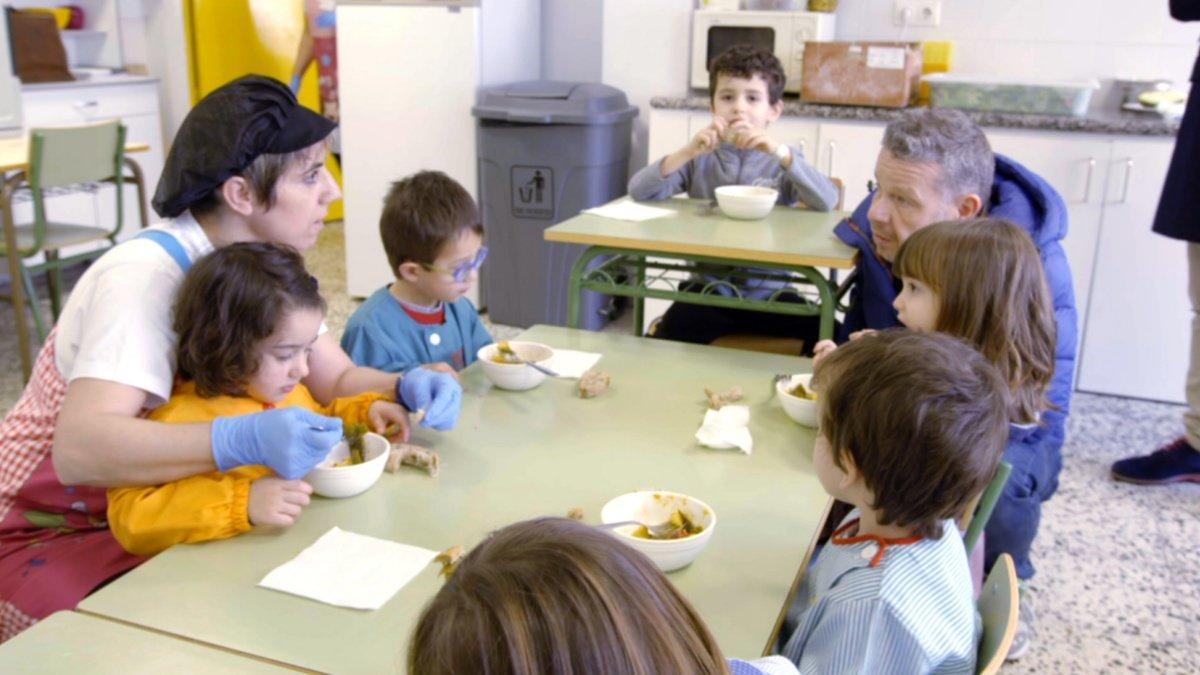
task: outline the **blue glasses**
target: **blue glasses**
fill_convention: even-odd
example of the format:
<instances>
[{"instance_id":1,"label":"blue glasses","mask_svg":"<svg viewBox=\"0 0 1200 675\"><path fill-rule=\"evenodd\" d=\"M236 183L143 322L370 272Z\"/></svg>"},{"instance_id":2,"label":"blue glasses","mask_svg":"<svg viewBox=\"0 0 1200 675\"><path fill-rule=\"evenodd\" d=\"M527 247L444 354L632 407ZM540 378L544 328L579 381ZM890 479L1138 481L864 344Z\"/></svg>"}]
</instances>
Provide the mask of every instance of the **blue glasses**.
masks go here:
<instances>
[{"instance_id":1,"label":"blue glasses","mask_svg":"<svg viewBox=\"0 0 1200 675\"><path fill-rule=\"evenodd\" d=\"M462 283L466 281L472 272L480 268L487 256L488 250L487 246L482 246L473 259L461 263L453 268L445 268L425 263L421 264L424 269L451 275L456 283Z\"/></svg>"}]
</instances>

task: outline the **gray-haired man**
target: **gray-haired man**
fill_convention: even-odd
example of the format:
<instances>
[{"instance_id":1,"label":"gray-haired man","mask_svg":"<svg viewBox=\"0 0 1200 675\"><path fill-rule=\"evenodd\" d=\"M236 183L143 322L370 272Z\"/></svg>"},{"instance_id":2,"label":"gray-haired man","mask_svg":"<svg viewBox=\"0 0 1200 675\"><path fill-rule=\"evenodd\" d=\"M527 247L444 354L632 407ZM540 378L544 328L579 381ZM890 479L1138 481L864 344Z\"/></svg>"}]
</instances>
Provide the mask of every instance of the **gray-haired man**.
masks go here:
<instances>
[{"instance_id":1,"label":"gray-haired man","mask_svg":"<svg viewBox=\"0 0 1200 675\"><path fill-rule=\"evenodd\" d=\"M1042 503L1056 490L1071 390L1077 339L1076 314L1072 281L1067 259L1060 243L1067 233L1067 211L1062 199L1050 184L1013 160L993 153L982 130L963 113L943 108L910 112L888 125L875 168L876 190L835 230L840 239L861 251L847 316L839 328L839 341L862 329L882 329L900 325L892 303L899 291L899 280L892 276L890 264L901 244L916 230L936 222L988 215L1012 221L1027 231L1038 247L1053 300L1057 326L1056 369L1048 396L1056 408L1043 414L1041 426L1023 439L1012 437L1003 457L1014 469L986 528L986 566L990 566L1001 553L1011 553L1023 582L1035 574L1029 553L1038 528ZM1032 605L1027 600L1022 606L1022 629L1010 657L1018 657L1032 637Z\"/></svg>"}]
</instances>

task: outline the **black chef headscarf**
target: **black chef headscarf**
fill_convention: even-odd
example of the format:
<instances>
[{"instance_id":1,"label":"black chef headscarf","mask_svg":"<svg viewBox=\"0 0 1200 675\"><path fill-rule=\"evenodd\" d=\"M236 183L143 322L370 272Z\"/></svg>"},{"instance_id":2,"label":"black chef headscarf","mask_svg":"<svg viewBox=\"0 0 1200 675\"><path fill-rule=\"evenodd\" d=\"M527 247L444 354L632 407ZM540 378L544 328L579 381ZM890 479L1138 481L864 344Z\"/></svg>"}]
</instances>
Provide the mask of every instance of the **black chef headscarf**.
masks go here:
<instances>
[{"instance_id":1,"label":"black chef headscarf","mask_svg":"<svg viewBox=\"0 0 1200 675\"><path fill-rule=\"evenodd\" d=\"M300 105L289 88L275 79L257 75L248 75L226 84L207 95L188 113L173 142L152 201L155 211L164 218L174 218L209 195L229 178L242 172L260 155L289 153L308 147L326 138L336 126L334 122Z\"/></svg>"}]
</instances>

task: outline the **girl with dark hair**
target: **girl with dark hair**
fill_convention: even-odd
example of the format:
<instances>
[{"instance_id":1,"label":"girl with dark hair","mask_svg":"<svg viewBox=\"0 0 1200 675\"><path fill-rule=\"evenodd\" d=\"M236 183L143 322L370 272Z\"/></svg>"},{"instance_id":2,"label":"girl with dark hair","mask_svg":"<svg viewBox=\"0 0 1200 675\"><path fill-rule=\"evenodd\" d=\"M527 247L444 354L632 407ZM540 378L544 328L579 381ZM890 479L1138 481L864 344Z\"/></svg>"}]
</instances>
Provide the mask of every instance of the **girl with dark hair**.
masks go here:
<instances>
[{"instance_id":1,"label":"girl with dark hair","mask_svg":"<svg viewBox=\"0 0 1200 675\"><path fill-rule=\"evenodd\" d=\"M291 248L265 243L239 243L222 248L198 262L184 280L176 301L173 324L178 337L178 382L169 400L150 414L152 420L171 423L205 422L216 418L292 407L378 428L406 420L407 412L388 397L374 392L333 401L328 407L320 405L301 381L309 372L308 362L325 313L325 304L318 292L317 280L307 273L300 255ZM108 493L108 523L124 549L138 555L153 555L174 544L232 537L258 525L290 526L308 503L311 487L301 480L277 477L267 466L251 465L193 476L156 486L113 488ZM319 425L322 416L299 417Z\"/></svg>"},{"instance_id":2,"label":"girl with dark hair","mask_svg":"<svg viewBox=\"0 0 1200 675\"><path fill-rule=\"evenodd\" d=\"M696 675L795 675L795 667L783 657L770 657L754 661L726 660L714 638L695 610L648 558L595 528L564 518L543 518L514 524L494 532L461 560L442 589L423 611L409 645L408 672L423 675L486 673L493 675L568 675L574 673L622 673L630 675L685 673Z\"/></svg>"}]
</instances>

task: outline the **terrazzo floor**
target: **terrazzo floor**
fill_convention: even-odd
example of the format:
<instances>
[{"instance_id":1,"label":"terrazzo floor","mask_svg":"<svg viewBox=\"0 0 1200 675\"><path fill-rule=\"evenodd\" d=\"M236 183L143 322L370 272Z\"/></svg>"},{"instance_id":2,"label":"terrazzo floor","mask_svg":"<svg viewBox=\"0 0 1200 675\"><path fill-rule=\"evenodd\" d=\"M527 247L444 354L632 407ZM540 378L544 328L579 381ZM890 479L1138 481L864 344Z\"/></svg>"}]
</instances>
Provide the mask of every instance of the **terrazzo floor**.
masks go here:
<instances>
[{"instance_id":1,"label":"terrazzo floor","mask_svg":"<svg viewBox=\"0 0 1200 675\"><path fill-rule=\"evenodd\" d=\"M1150 488L1115 482L1109 478L1109 464L1127 455L1145 452L1181 433L1181 406L1077 393L1073 399L1059 492L1045 505L1039 538L1035 545L1038 639L1026 658L1003 667L1003 673L1200 673L1200 483ZM334 224L324 230L318 245L306 256L329 304L328 327L337 335L358 303L346 296L342 228ZM19 397L22 386L9 306L0 307L4 329L0 331L0 410L7 411ZM491 325L496 338L509 338L520 331L514 327ZM610 329L629 331L628 323Z\"/></svg>"}]
</instances>

